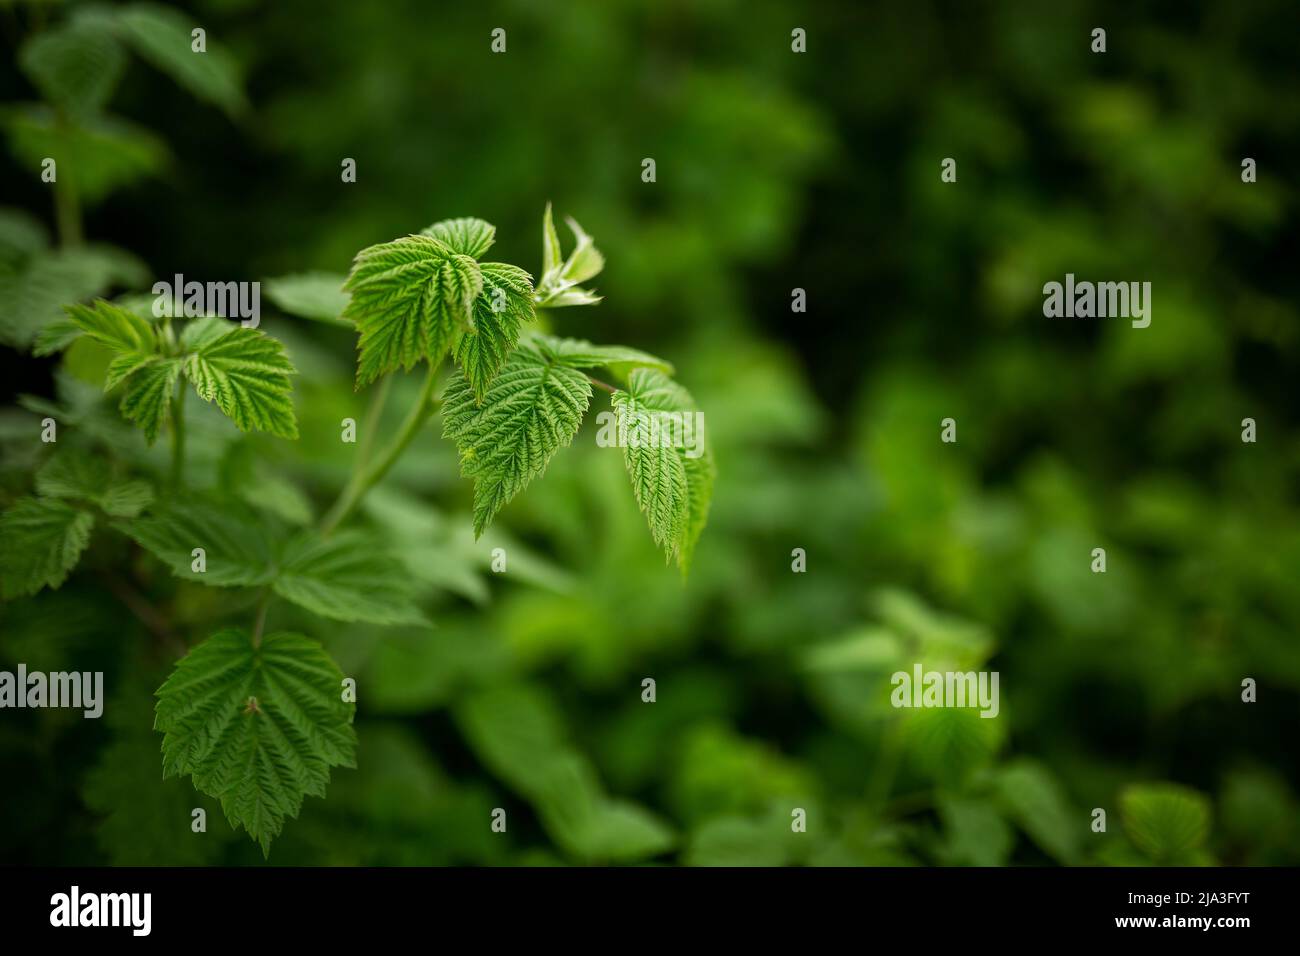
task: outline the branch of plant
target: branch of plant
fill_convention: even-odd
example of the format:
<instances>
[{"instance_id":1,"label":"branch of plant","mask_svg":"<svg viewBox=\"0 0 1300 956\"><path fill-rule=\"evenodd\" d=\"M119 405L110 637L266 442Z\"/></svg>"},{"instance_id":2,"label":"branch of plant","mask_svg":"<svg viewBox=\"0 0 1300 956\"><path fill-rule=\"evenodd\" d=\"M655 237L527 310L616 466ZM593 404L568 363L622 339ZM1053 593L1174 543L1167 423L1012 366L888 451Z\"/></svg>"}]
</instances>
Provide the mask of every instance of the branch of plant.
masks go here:
<instances>
[{"instance_id":1,"label":"branch of plant","mask_svg":"<svg viewBox=\"0 0 1300 956\"><path fill-rule=\"evenodd\" d=\"M368 491L383 478L408 447L425 423L432 408L432 398L436 380L437 368L430 365L420 393L394 438L375 463L356 471L322 521L321 533L326 536L351 515Z\"/></svg>"},{"instance_id":2,"label":"branch of plant","mask_svg":"<svg viewBox=\"0 0 1300 956\"><path fill-rule=\"evenodd\" d=\"M172 400L172 424L171 428L172 448L172 458L170 480L173 488L180 489L183 481L185 434L184 415L184 382L179 380L177 390Z\"/></svg>"},{"instance_id":3,"label":"branch of plant","mask_svg":"<svg viewBox=\"0 0 1300 956\"><path fill-rule=\"evenodd\" d=\"M76 186L74 170L66 168L66 163L62 178L58 176L59 170L55 166L54 195L56 221L60 245L65 248L80 245L83 240L82 217L80 202ZM54 112L54 125L56 134L62 142L67 142L71 129L71 125L63 108L56 106Z\"/></svg>"},{"instance_id":4,"label":"branch of plant","mask_svg":"<svg viewBox=\"0 0 1300 956\"><path fill-rule=\"evenodd\" d=\"M592 385L602 389L611 394L615 394L618 390L613 386L605 382L590 375L585 376Z\"/></svg>"},{"instance_id":5,"label":"branch of plant","mask_svg":"<svg viewBox=\"0 0 1300 956\"><path fill-rule=\"evenodd\" d=\"M182 656L186 653L187 647L171 630L164 615L160 612L128 582L112 571L102 569L100 573L102 579L117 599L163 644L170 650Z\"/></svg>"},{"instance_id":6,"label":"branch of plant","mask_svg":"<svg viewBox=\"0 0 1300 956\"><path fill-rule=\"evenodd\" d=\"M255 622L252 637L252 644L254 648L260 647L265 626L267 611L272 595L271 589L268 587L263 589L262 593L257 605Z\"/></svg>"}]
</instances>

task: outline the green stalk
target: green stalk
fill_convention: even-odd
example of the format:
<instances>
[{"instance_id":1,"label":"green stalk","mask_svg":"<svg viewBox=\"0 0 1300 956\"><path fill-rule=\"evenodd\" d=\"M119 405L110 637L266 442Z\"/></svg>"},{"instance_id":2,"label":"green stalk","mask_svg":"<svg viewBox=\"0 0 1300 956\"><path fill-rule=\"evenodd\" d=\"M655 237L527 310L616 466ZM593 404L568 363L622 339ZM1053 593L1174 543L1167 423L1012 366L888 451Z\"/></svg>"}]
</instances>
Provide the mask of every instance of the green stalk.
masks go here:
<instances>
[{"instance_id":1,"label":"green stalk","mask_svg":"<svg viewBox=\"0 0 1300 956\"><path fill-rule=\"evenodd\" d=\"M321 530L322 535L328 535L352 513L370 488L382 479L405 451L425 423L432 407L432 399L436 378L436 368L431 365L419 395L393 440L374 464L359 470L354 474L322 521Z\"/></svg>"},{"instance_id":2,"label":"green stalk","mask_svg":"<svg viewBox=\"0 0 1300 956\"><path fill-rule=\"evenodd\" d=\"M184 380L178 382L178 389L172 400L172 426L171 430L172 446L171 481L172 487L178 489L182 486L183 475L185 436L184 413Z\"/></svg>"},{"instance_id":3,"label":"green stalk","mask_svg":"<svg viewBox=\"0 0 1300 956\"><path fill-rule=\"evenodd\" d=\"M82 216L74 170L65 167L62 171L56 168L54 191L55 213L60 246L65 248L80 245L83 241ZM61 146L66 146L71 123L61 107L56 107L54 120L56 135ZM67 156L69 151L62 149L60 155Z\"/></svg>"}]
</instances>

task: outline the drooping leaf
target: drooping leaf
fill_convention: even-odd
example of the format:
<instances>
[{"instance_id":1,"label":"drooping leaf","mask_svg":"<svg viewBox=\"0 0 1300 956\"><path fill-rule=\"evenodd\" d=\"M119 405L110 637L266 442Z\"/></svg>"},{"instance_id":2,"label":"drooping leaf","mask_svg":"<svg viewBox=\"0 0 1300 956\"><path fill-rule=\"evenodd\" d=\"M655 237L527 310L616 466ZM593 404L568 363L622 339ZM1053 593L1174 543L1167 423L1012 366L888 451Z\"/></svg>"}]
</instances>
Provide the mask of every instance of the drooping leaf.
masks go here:
<instances>
[{"instance_id":1,"label":"drooping leaf","mask_svg":"<svg viewBox=\"0 0 1300 956\"><path fill-rule=\"evenodd\" d=\"M73 452L55 454L36 475L36 489L43 497L79 500L97 505L107 514L114 517L134 517L153 501L153 488L143 480L120 480L113 477L107 463L86 453Z\"/></svg>"},{"instance_id":2,"label":"drooping leaf","mask_svg":"<svg viewBox=\"0 0 1300 956\"><path fill-rule=\"evenodd\" d=\"M116 525L178 576L214 586L271 586L276 594L326 618L381 624L418 624L427 622L413 602L414 581L400 561L380 541L359 532L340 532L327 539L310 529L291 534L269 515L255 513L240 501L200 498L183 501L169 501L145 516ZM204 549L204 570L195 570L195 548Z\"/></svg>"},{"instance_id":3,"label":"drooping leaf","mask_svg":"<svg viewBox=\"0 0 1300 956\"><path fill-rule=\"evenodd\" d=\"M149 514L127 521L118 522L116 526L157 558L176 576L214 586L254 586L268 584L274 577L275 548L273 536L276 530L240 503L196 498L168 501ZM195 570L195 549L203 549L203 570Z\"/></svg>"},{"instance_id":4,"label":"drooping leaf","mask_svg":"<svg viewBox=\"0 0 1300 956\"><path fill-rule=\"evenodd\" d=\"M456 351L456 359L475 393L480 398L518 341L522 324L535 318L531 278L524 270L502 263L484 263L480 266L484 282L483 290L474 302L474 328L461 336Z\"/></svg>"},{"instance_id":5,"label":"drooping leaf","mask_svg":"<svg viewBox=\"0 0 1300 956\"><path fill-rule=\"evenodd\" d=\"M304 531L289 541L279 559L279 570L273 585L276 593L322 616L341 621L391 625L424 623L425 619L412 601L411 579L383 542L360 532L339 532L326 540L313 531Z\"/></svg>"},{"instance_id":6,"label":"drooping leaf","mask_svg":"<svg viewBox=\"0 0 1300 956\"><path fill-rule=\"evenodd\" d=\"M688 392L657 369L641 367L630 372L627 391L618 391L610 398L615 411L615 443L621 445L635 496L648 522L654 539L684 571L689 569L696 544L706 524L716 471L704 432L702 415Z\"/></svg>"},{"instance_id":7,"label":"drooping leaf","mask_svg":"<svg viewBox=\"0 0 1300 956\"><path fill-rule=\"evenodd\" d=\"M431 236L443 242L455 252L479 260L495 240L495 226L481 219L468 217L441 221L422 230L422 234Z\"/></svg>"},{"instance_id":8,"label":"drooping leaf","mask_svg":"<svg viewBox=\"0 0 1300 956\"><path fill-rule=\"evenodd\" d=\"M346 277L335 273L309 272L263 280L262 289L275 306L288 314L302 318L346 326L352 324L342 316L350 298L343 288Z\"/></svg>"},{"instance_id":9,"label":"drooping leaf","mask_svg":"<svg viewBox=\"0 0 1300 956\"><path fill-rule=\"evenodd\" d=\"M332 766L355 767L356 736L352 726L355 706L342 700L342 674L320 645L306 637L285 633L267 635L258 647L242 629L230 629L218 633L191 651L157 692L155 728L163 733L164 777L191 775L198 790L219 798L231 826L244 828L268 856L272 839L281 832L285 817L296 818L307 795L324 797Z\"/></svg>"},{"instance_id":10,"label":"drooping leaf","mask_svg":"<svg viewBox=\"0 0 1300 956\"><path fill-rule=\"evenodd\" d=\"M94 520L91 514L59 500L25 497L17 500L0 518L0 591L5 599L34 594L43 587L58 588L65 580L88 544Z\"/></svg>"},{"instance_id":11,"label":"drooping leaf","mask_svg":"<svg viewBox=\"0 0 1300 956\"><path fill-rule=\"evenodd\" d=\"M454 376L444 394L444 436L454 441L460 450L462 476L474 479L474 521L476 534L481 534L496 513L544 469L556 450L571 443L590 401L591 386L582 372L560 365L526 344L515 351L490 385L480 403L464 374Z\"/></svg>"},{"instance_id":12,"label":"drooping leaf","mask_svg":"<svg viewBox=\"0 0 1300 956\"><path fill-rule=\"evenodd\" d=\"M618 444L623 448L625 461L636 499L648 522L654 542L672 555L677 552L685 524L689 505L684 456L670 444L672 424L656 409L648 406L638 397L621 391L613 395L611 401L616 414Z\"/></svg>"},{"instance_id":13,"label":"drooping leaf","mask_svg":"<svg viewBox=\"0 0 1300 956\"><path fill-rule=\"evenodd\" d=\"M620 374L626 375L636 367L654 368L670 377L674 372L673 366L665 360L637 349L619 345L598 345L584 340L556 337L535 332L529 335L530 341L535 341L548 353L554 355L560 363L575 368L585 368L608 367Z\"/></svg>"},{"instance_id":14,"label":"drooping leaf","mask_svg":"<svg viewBox=\"0 0 1300 956\"><path fill-rule=\"evenodd\" d=\"M293 408L291 376L295 371L279 341L256 329L248 328L220 318L211 317L198 320L187 327L180 342L185 351L185 373L200 397L216 404L242 431L259 430L290 439L299 437Z\"/></svg>"},{"instance_id":15,"label":"drooping leaf","mask_svg":"<svg viewBox=\"0 0 1300 956\"><path fill-rule=\"evenodd\" d=\"M426 235L413 235L362 250L356 258L344 288L352 296L343 314L359 330L357 383L359 387L398 367L408 369L423 359L435 364L453 348L460 334L473 327L473 304L485 284L479 265L472 257L459 253L440 240Z\"/></svg>"},{"instance_id":16,"label":"drooping leaf","mask_svg":"<svg viewBox=\"0 0 1300 956\"><path fill-rule=\"evenodd\" d=\"M155 4L138 3L117 11L114 20L121 38L133 48L137 54L199 99L212 103L233 117L242 113L247 107L237 63L218 43L207 37L205 52L195 52L191 32L198 24L182 12Z\"/></svg>"}]
</instances>

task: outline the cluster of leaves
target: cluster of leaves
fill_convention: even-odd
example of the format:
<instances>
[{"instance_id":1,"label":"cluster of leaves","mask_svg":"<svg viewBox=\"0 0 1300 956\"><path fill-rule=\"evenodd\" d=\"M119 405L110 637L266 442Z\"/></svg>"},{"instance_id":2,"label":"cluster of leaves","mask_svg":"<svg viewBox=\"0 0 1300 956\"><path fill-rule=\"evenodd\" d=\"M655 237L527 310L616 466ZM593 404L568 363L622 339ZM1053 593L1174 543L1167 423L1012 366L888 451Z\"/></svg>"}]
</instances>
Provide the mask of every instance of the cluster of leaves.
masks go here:
<instances>
[{"instance_id":1,"label":"cluster of leaves","mask_svg":"<svg viewBox=\"0 0 1300 956\"><path fill-rule=\"evenodd\" d=\"M657 414L695 414L695 402L672 378L669 363L634 349L560 338L526 328L542 304L528 273L512 265L479 261L494 240L494 227L478 218L442 221L419 233L361 251L342 289L348 294L339 316L359 332L357 385L427 362L430 385L443 358L454 355L457 367L442 395L444 433L460 450L463 474L474 479L473 531L480 536L499 511L543 471L558 449L572 442L591 400L593 383L586 370L603 367L628 380L625 390L606 385L621 422L635 432ZM181 495L179 466L160 501L142 480L108 481L101 461L69 454L54 457L37 478L38 497L22 498L0 518L5 540L2 587L7 598L61 585L88 544L96 506L126 535L178 577L212 587L259 588L263 607L273 595L330 620L379 625L424 625L410 571L366 531L285 527L282 521L228 497ZM191 776L196 787L219 800L232 825L245 828L265 851L307 795L322 795L332 766L353 765L352 706L340 704L342 674L317 643L289 632L263 636L260 618L254 631L224 630L193 649L159 691L156 728L164 733L164 773ZM104 391L121 391L120 412L152 443L169 428L178 467L182 462L185 383L240 428L296 440L291 378L295 371L280 341L216 316L193 319L177 333L165 307L146 310L143 296L66 306L64 319L44 325L35 338L36 355L55 354L86 337L107 353ZM685 571L706 520L714 473L711 452L633 443L626 448L627 468L655 540ZM577 246L563 263L548 207L543 231L551 307L599 302L576 285L598 272L603 259L576 223ZM273 297L287 310L319 314L318 284L292 278L273 284ZM428 417L427 391L417 399L397 452ZM599 832L573 838L600 856ZM611 804L612 826L636 823Z\"/></svg>"},{"instance_id":2,"label":"cluster of leaves","mask_svg":"<svg viewBox=\"0 0 1300 956\"><path fill-rule=\"evenodd\" d=\"M653 427L657 420L699 412L690 394L671 379L672 365L637 349L556 337L531 328L537 309L596 304L601 299L579 285L600 273L604 261L589 235L570 219L576 243L564 259L549 204L543 220L543 279L535 292L530 274L509 264L480 261L495 239L495 228L481 219L463 218L436 223L422 232L361 250L343 287L350 294L340 316L355 325L358 335L357 387L393 371L428 362L431 374L446 355L454 356L457 368L442 395L444 434L460 448L462 475L474 480L474 527L480 535L502 508L545 470L556 451L572 442L590 405L594 383L587 371L602 368L626 380L626 388L607 387L617 416L633 490L657 541L685 572L706 520L716 470L706 443L694 450L671 443L672 427ZM279 304L301 314L315 316L320 298L301 277L276 286Z\"/></svg>"}]
</instances>

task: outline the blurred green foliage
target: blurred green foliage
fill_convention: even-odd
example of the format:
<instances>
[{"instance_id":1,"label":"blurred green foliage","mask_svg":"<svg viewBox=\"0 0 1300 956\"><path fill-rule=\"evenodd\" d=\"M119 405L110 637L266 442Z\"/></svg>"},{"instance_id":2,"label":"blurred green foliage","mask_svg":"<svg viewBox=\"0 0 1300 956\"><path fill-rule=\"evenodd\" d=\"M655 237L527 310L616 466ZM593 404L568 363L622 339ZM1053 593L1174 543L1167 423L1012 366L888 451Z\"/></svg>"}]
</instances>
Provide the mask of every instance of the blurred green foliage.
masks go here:
<instances>
[{"instance_id":1,"label":"blurred green foliage","mask_svg":"<svg viewBox=\"0 0 1300 956\"><path fill-rule=\"evenodd\" d=\"M942 13L935 5L642 0L430 5L422 2L287 4L210 0L132 13L106 43L101 5L1 3L11 64L3 75L6 205L0 212L0 323L11 403L0 412L4 504L30 491L41 416L58 417L61 449L106 450L130 473L165 474L166 447L147 447L98 390L107 357L83 340L58 362L25 354L66 301L147 289L153 275L237 279L344 273L355 250L454 215L480 215L498 225L497 256L538 269L537 217L548 199L578 217L606 254L601 309L564 311L562 334L636 344L673 360L705 412L720 471L710 523L685 584L648 539L617 454L596 446L590 421L569 452L477 542L453 450L430 426L363 511L418 580L434 629L327 624L279 602L268 625L317 636L358 686L358 770L336 770L326 800L310 799L271 852L274 864L525 864L657 861L707 865L1300 863L1300 587L1299 469L1296 187L1285 177L1300 143L1294 4L990 4ZM255 596L173 580L124 538L101 536L63 588L0 606L0 665L104 670L113 693L102 722L55 710L3 714L0 860L47 863L252 863L262 858L187 781L163 780L151 698L182 647L252 616ZM364 418L369 395L354 392L352 330L270 311L313 287L267 281L263 329L284 342L297 368L298 443L241 434L206 404L189 402L192 485L231 488L288 525L313 521L346 479L354 448L338 441L338 421ZM1154 283L1153 325L1044 320L1040 286L1065 274ZM889 707L889 674L912 666L1000 671L1002 715ZM205 26L213 60L171 56L166 37ZM38 176L45 155L74 177L57 204ZM1109 53L1087 51L1093 26L1108 27ZM208 808L208 833L190 833L190 809ZM940 183L939 161L958 158L958 183ZM957 418L958 444L939 442L939 421ZM1107 548L1108 573L1090 573L1091 548ZM807 289L809 312L790 313L791 288ZM1241 157L1258 160L1259 182L1241 183ZM490 30L507 29L508 53L490 53ZM794 26L808 30L808 53L790 53ZM1258 421L1258 443L1240 442L1242 418ZM508 550L508 573L489 570L494 547ZM1244 677L1259 682L1258 703L1240 702ZM657 160L657 183L640 181L641 158ZM342 159L356 159L357 183L339 182ZM508 832L490 832L494 807L507 809ZM807 573L791 573L791 549L806 549ZM807 811L807 833L791 832L791 809ZM657 680L657 702L641 701L642 678ZM1093 808L1107 810L1107 832L1092 832Z\"/></svg>"}]
</instances>

